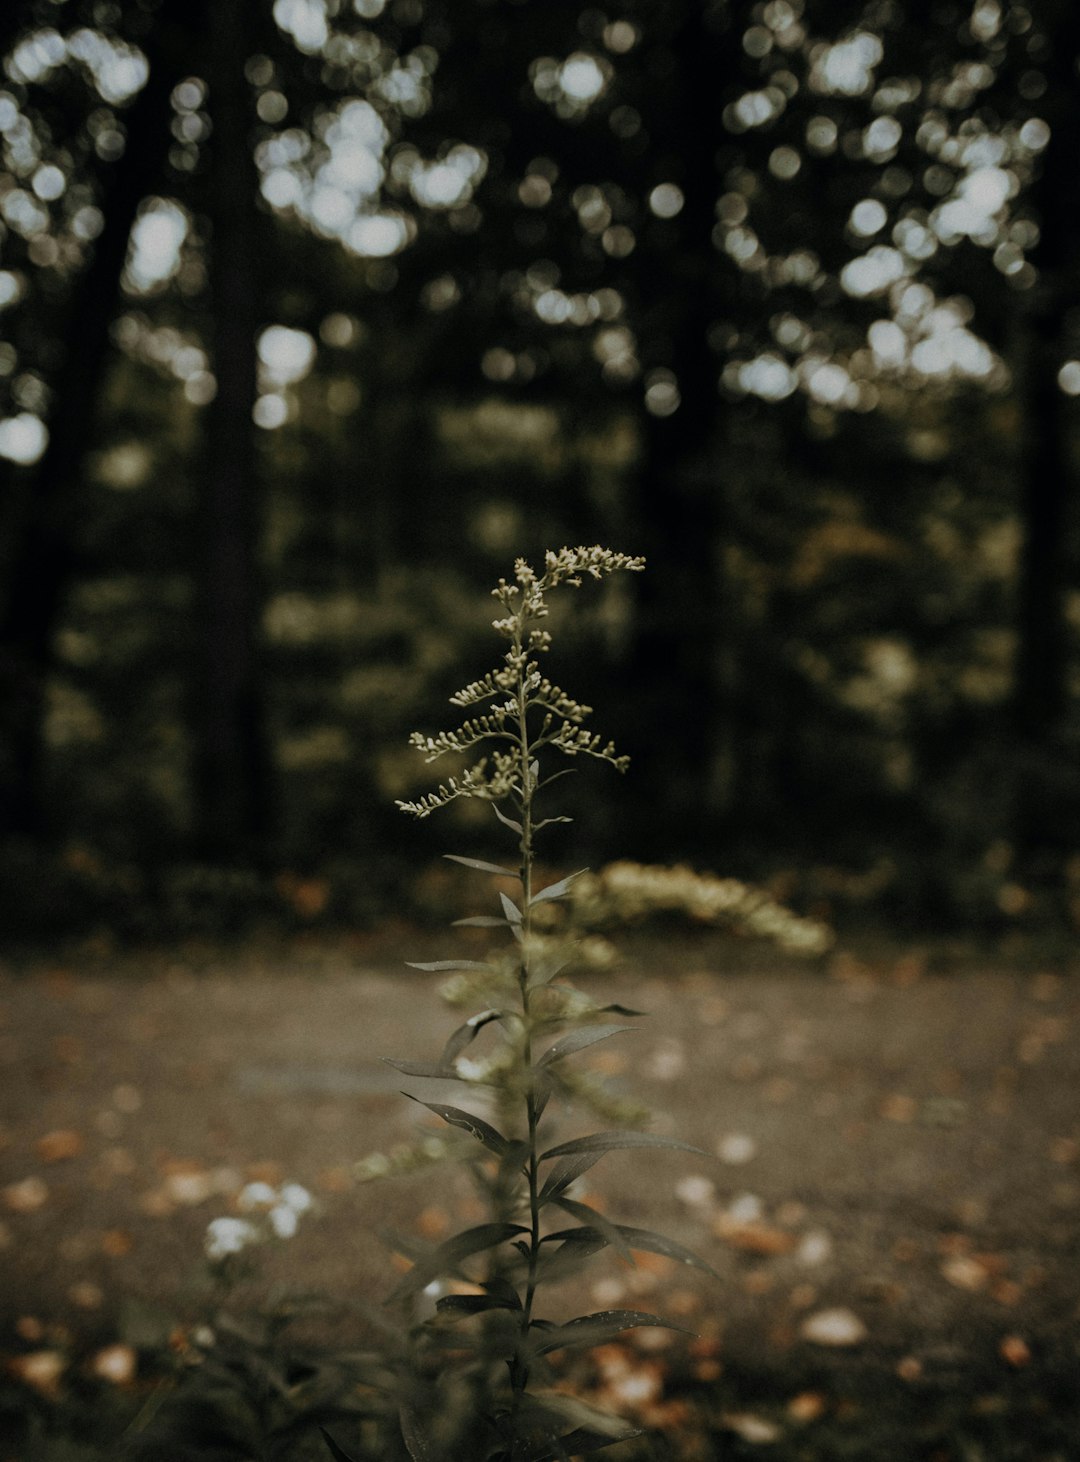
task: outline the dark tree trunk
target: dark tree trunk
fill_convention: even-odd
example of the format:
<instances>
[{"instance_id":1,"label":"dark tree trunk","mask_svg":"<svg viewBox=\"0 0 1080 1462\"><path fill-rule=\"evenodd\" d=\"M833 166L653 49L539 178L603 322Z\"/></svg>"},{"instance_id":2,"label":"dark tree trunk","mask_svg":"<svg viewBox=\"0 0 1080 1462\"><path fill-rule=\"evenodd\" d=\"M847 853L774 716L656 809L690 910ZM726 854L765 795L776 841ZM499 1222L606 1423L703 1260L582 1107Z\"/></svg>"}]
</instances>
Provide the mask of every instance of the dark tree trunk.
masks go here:
<instances>
[{"instance_id":1,"label":"dark tree trunk","mask_svg":"<svg viewBox=\"0 0 1080 1462\"><path fill-rule=\"evenodd\" d=\"M638 733L634 768L645 806L664 809L667 826L679 829L680 851L698 849L711 836L727 801L730 766L724 683L731 671L723 641L722 500L715 467L720 408L717 358L707 339L716 312L719 268L712 237L716 220L718 95L726 73L723 54L731 39L711 27L698 4L687 4L672 36L665 105L658 105L651 135L662 171L684 191L685 205L672 221L651 224L656 245L643 299L643 346L646 392L652 371L671 370L679 396L678 409L668 415L646 411L644 449L638 480L633 542L617 545L648 556L648 570L640 582L638 631L630 671Z\"/></svg>"},{"instance_id":2,"label":"dark tree trunk","mask_svg":"<svg viewBox=\"0 0 1080 1462\"><path fill-rule=\"evenodd\" d=\"M125 152L105 178L102 202L104 226L87 269L77 285L67 328L68 349L53 382L48 445L33 475L17 530L19 542L12 555L13 570L0 625L0 699L5 707L6 761L0 793L0 828L9 833L40 837L47 829L42 793L42 726L46 683L51 666L52 641L72 565L71 534L84 458L92 433L109 351L109 330L114 314L131 231L140 204L161 177L170 142L170 94L183 73L184 0L166 0L146 46L150 67L149 81L123 116L126 133Z\"/></svg>"},{"instance_id":3,"label":"dark tree trunk","mask_svg":"<svg viewBox=\"0 0 1080 1462\"><path fill-rule=\"evenodd\" d=\"M1024 321L1018 376L1025 421L1020 490L1025 534L1018 593L1014 721L1020 744L1015 832L1022 851L1037 855L1047 843L1062 841L1053 831L1061 822L1063 785L1060 781L1068 660L1064 599L1069 563L1067 540L1073 527L1074 469L1070 459L1070 419L1076 412L1058 385L1057 375L1068 353L1067 319L1080 303L1080 270L1076 251L1080 228L1080 198L1076 186L1076 160L1080 153L1080 96L1076 69L1080 48L1080 10L1068 0L1050 18L1051 51L1044 67L1049 87L1039 109L1052 128L1033 198L1042 234L1033 258L1040 276Z\"/></svg>"},{"instance_id":4,"label":"dark tree trunk","mask_svg":"<svg viewBox=\"0 0 1080 1462\"><path fill-rule=\"evenodd\" d=\"M200 527L203 537L198 692L196 706L196 836L201 855L224 860L253 852L266 833L268 770L258 668L258 476L253 409L257 392L256 334L260 320L258 186L252 147L251 95L244 71L257 18L251 0L222 4L211 0L207 7L210 52L208 105L213 128L209 149L210 268L213 317L212 353L218 390L205 415L206 447Z\"/></svg>"}]
</instances>

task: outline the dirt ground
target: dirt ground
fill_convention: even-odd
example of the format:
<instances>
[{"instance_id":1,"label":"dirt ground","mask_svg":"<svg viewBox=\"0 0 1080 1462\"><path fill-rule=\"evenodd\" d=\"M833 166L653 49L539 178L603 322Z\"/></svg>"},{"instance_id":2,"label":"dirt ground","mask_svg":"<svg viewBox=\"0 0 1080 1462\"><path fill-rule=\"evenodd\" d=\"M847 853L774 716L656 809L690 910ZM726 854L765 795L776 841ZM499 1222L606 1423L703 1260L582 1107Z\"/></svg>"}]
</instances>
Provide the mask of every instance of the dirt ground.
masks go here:
<instances>
[{"instance_id":1,"label":"dirt ground","mask_svg":"<svg viewBox=\"0 0 1080 1462\"><path fill-rule=\"evenodd\" d=\"M700 1146L708 1154L614 1153L588 1175L589 1189L619 1221L670 1232L717 1268L720 1281L661 1264L598 1266L590 1295L595 1309L621 1303L685 1316L741 1374L780 1376L791 1395L839 1371L873 1371L909 1388L1007 1388L1017 1376L1080 1393L1080 977L1060 964L1026 968L898 946L840 953L809 967L721 938L637 938L620 973L579 981L596 994L649 1012L637 1032L597 1046L592 1065L655 1111L654 1127ZM357 1183L355 1161L413 1138L423 1111L397 1094L403 1086L437 1101L434 1084L404 1079L380 1058L432 1059L461 1017L437 999L437 978L402 968L402 959L445 956L447 941L397 931L362 938L114 955L105 950L8 962L0 979L0 1348L6 1356L80 1336L109 1337L198 1313L204 1230L252 1179L305 1184L320 1206L292 1241L267 1252L267 1273L306 1288L379 1301L396 1278L377 1229L439 1235L469 1216L471 1199L456 1173L438 1169L388 1182ZM594 1129L595 1118L572 1112L556 1118L562 1137Z\"/></svg>"}]
</instances>

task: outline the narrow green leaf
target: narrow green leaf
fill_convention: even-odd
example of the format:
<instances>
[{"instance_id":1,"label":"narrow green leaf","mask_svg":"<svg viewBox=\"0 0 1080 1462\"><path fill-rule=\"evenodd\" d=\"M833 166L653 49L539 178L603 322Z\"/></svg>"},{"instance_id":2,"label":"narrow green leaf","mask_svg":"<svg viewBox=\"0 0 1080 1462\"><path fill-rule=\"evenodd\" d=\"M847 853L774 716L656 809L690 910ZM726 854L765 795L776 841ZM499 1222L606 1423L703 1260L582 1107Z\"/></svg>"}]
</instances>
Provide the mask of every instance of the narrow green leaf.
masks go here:
<instances>
[{"instance_id":1,"label":"narrow green leaf","mask_svg":"<svg viewBox=\"0 0 1080 1462\"><path fill-rule=\"evenodd\" d=\"M618 1224L616 1226L629 1249L656 1253L682 1263L702 1270L715 1278L720 1277L716 1270L698 1255L669 1237L649 1230Z\"/></svg>"},{"instance_id":2,"label":"narrow green leaf","mask_svg":"<svg viewBox=\"0 0 1080 1462\"><path fill-rule=\"evenodd\" d=\"M520 822L506 816L501 810L496 803L492 803L492 808L498 820L504 825L520 836L523 834L523 828Z\"/></svg>"},{"instance_id":3,"label":"narrow green leaf","mask_svg":"<svg viewBox=\"0 0 1080 1462\"><path fill-rule=\"evenodd\" d=\"M445 858L477 871L485 872L517 879L520 875L516 869L510 869L481 860L459 855L445 854Z\"/></svg>"},{"instance_id":4,"label":"narrow green leaf","mask_svg":"<svg viewBox=\"0 0 1080 1462\"><path fill-rule=\"evenodd\" d=\"M496 1277L483 1282L482 1288L493 1297L500 1299L510 1308L520 1311L523 1307L517 1291L509 1281L500 1277Z\"/></svg>"},{"instance_id":5,"label":"narrow green leaf","mask_svg":"<svg viewBox=\"0 0 1080 1462\"><path fill-rule=\"evenodd\" d=\"M702 1149L678 1140L651 1133L631 1131L609 1131L591 1134L556 1146L540 1154L540 1160L583 1152L603 1152L621 1149L656 1148L684 1151L703 1156L707 1155Z\"/></svg>"},{"instance_id":6,"label":"narrow green leaf","mask_svg":"<svg viewBox=\"0 0 1080 1462\"><path fill-rule=\"evenodd\" d=\"M616 1014L627 1017L644 1017L648 1013L628 1007L616 1003L607 1005L599 1008L599 1013L609 1013Z\"/></svg>"},{"instance_id":7,"label":"narrow green leaf","mask_svg":"<svg viewBox=\"0 0 1080 1462\"><path fill-rule=\"evenodd\" d=\"M522 922L522 915L516 904L504 893L500 891L499 896L502 907L507 920L514 925L520 925Z\"/></svg>"},{"instance_id":8,"label":"narrow green leaf","mask_svg":"<svg viewBox=\"0 0 1080 1462\"><path fill-rule=\"evenodd\" d=\"M470 971L486 971L492 973L499 973L493 966L485 962L458 959L427 962L405 962L408 967L427 972Z\"/></svg>"},{"instance_id":9,"label":"narrow green leaf","mask_svg":"<svg viewBox=\"0 0 1080 1462\"><path fill-rule=\"evenodd\" d=\"M537 1063L538 1068L547 1066L596 1043L622 1032L635 1029L631 1026L610 1024L575 1029L561 1038L540 1057Z\"/></svg>"},{"instance_id":10,"label":"narrow green leaf","mask_svg":"<svg viewBox=\"0 0 1080 1462\"><path fill-rule=\"evenodd\" d=\"M577 768L569 767L571 768L564 768L557 772L545 778L538 786L536 790L542 790L558 779L576 774Z\"/></svg>"},{"instance_id":11,"label":"narrow green leaf","mask_svg":"<svg viewBox=\"0 0 1080 1462\"><path fill-rule=\"evenodd\" d=\"M335 1462L356 1462L353 1458L341 1448L325 1428L320 1425L319 1429Z\"/></svg>"},{"instance_id":12,"label":"narrow green leaf","mask_svg":"<svg viewBox=\"0 0 1080 1462\"><path fill-rule=\"evenodd\" d=\"M403 1094L440 1117L450 1125L467 1131L497 1156L504 1156L510 1144L496 1129L479 1117L453 1106L423 1101L404 1091Z\"/></svg>"},{"instance_id":13,"label":"narrow green leaf","mask_svg":"<svg viewBox=\"0 0 1080 1462\"><path fill-rule=\"evenodd\" d=\"M448 1272L457 1272L462 1262L476 1254L495 1247L529 1230L520 1225L511 1223L488 1223L463 1231L417 1259L412 1270L408 1272L386 1302L390 1304L423 1288L434 1279Z\"/></svg>"},{"instance_id":14,"label":"narrow green leaf","mask_svg":"<svg viewBox=\"0 0 1080 1462\"><path fill-rule=\"evenodd\" d=\"M536 1119L538 1122L545 1110L553 1093L554 1084L546 1072L535 1072L533 1079L533 1092Z\"/></svg>"},{"instance_id":15,"label":"narrow green leaf","mask_svg":"<svg viewBox=\"0 0 1080 1462\"><path fill-rule=\"evenodd\" d=\"M470 916L453 921L451 927L504 928L507 922L504 918L493 916L482 916Z\"/></svg>"},{"instance_id":16,"label":"narrow green leaf","mask_svg":"<svg viewBox=\"0 0 1080 1462\"><path fill-rule=\"evenodd\" d=\"M437 1300L436 1307L438 1312L471 1315L497 1309L508 1310L521 1310L520 1300L516 1305L510 1304L508 1300L491 1294L448 1295Z\"/></svg>"},{"instance_id":17,"label":"narrow green leaf","mask_svg":"<svg viewBox=\"0 0 1080 1462\"><path fill-rule=\"evenodd\" d=\"M683 1326L670 1322L650 1313L621 1309L613 1309L579 1317L542 1333L539 1343L529 1347L539 1355L570 1346L600 1344L617 1334L629 1329L644 1327L658 1327L687 1334L695 1333Z\"/></svg>"},{"instance_id":18,"label":"narrow green leaf","mask_svg":"<svg viewBox=\"0 0 1080 1462\"><path fill-rule=\"evenodd\" d=\"M573 1429L567 1436L589 1433L610 1442L629 1439L642 1433L623 1418L595 1407L577 1398L560 1392L540 1391L526 1393L521 1399L517 1414L526 1429L538 1432L548 1429L554 1421L553 1431L569 1427Z\"/></svg>"},{"instance_id":19,"label":"narrow green leaf","mask_svg":"<svg viewBox=\"0 0 1080 1462\"><path fill-rule=\"evenodd\" d=\"M560 815L546 818L533 825L533 832L536 833L548 826L555 824L571 824L574 820L571 816Z\"/></svg>"},{"instance_id":20,"label":"narrow green leaf","mask_svg":"<svg viewBox=\"0 0 1080 1462\"><path fill-rule=\"evenodd\" d=\"M447 1041L440 1058L440 1063L449 1067L470 1043L481 1029L492 1021L500 1018L502 1012L492 1009L488 1009L473 1016L454 1031Z\"/></svg>"},{"instance_id":21,"label":"narrow green leaf","mask_svg":"<svg viewBox=\"0 0 1080 1462\"><path fill-rule=\"evenodd\" d=\"M404 1441L412 1462L435 1462L435 1454L428 1440L417 1412L411 1407L403 1403L399 1410L399 1421Z\"/></svg>"},{"instance_id":22,"label":"narrow green leaf","mask_svg":"<svg viewBox=\"0 0 1080 1462\"><path fill-rule=\"evenodd\" d=\"M562 1195L557 1195L552 1199L558 1207L587 1226L596 1230L616 1251L622 1259L630 1265L634 1265L633 1256L621 1233L618 1225L590 1206Z\"/></svg>"},{"instance_id":23,"label":"narrow green leaf","mask_svg":"<svg viewBox=\"0 0 1080 1462\"><path fill-rule=\"evenodd\" d=\"M401 1073L413 1077L428 1079L461 1080L452 1069L448 1069L441 1064L405 1061L391 1058L382 1058L384 1063L389 1065Z\"/></svg>"},{"instance_id":24,"label":"narrow green leaf","mask_svg":"<svg viewBox=\"0 0 1080 1462\"><path fill-rule=\"evenodd\" d=\"M538 1447L529 1444L533 1448L522 1453L514 1452L514 1462L565 1462L570 1459L609 1447L617 1442L646 1435L644 1429L632 1427L617 1438L583 1429L576 1429Z\"/></svg>"},{"instance_id":25,"label":"narrow green leaf","mask_svg":"<svg viewBox=\"0 0 1080 1462\"><path fill-rule=\"evenodd\" d=\"M580 1176L599 1161L602 1155L598 1152L576 1154L563 1158L550 1172L538 1195L538 1201L542 1204L551 1200L563 1191Z\"/></svg>"},{"instance_id":26,"label":"narrow green leaf","mask_svg":"<svg viewBox=\"0 0 1080 1462\"><path fill-rule=\"evenodd\" d=\"M533 896L531 900L532 905L557 899L563 897L568 891L573 881L581 876L588 869L581 869L548 886Z\"/></svg>"}]
</instances>

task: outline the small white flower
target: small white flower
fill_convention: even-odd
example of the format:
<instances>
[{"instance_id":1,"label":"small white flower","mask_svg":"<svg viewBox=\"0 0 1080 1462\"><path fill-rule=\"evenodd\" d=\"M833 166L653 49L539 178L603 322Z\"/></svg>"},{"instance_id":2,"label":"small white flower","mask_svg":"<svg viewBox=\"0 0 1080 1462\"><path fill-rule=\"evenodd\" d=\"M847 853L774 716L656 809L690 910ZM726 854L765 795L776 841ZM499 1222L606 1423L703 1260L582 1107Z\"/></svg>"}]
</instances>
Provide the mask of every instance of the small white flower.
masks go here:
<instances>
[{"instance_id":1,"label":"small white flower","mask_svg":"<svg viewBox=\"0 0 1080 1462\"><path fill-rule=\"evenodd\" d=\"M258 1229L249 1220L226 1217L222 1217L212 1221L208 1226L204 1242L204 1250L207 1258L213 1261L219 1261L233 1254L238 1254L250 1245L259 1241L260 1237Z\"/></svg>"},{"instance_id":2,"label":"small white flower","mask_svg":"<svg viewBox=\"0 0 1080 1462\"><path fill-rule=\"evenodd\" d=\"M278 1197L277 1191L265 1182L252 1182L245 1186L238 1197L237 1205L242 1212L250 1212L259 1208L268 1208L276 1202Z\"/></svg>"},{"instance_id":3,"label":"small white flower","mask_svg":"<svg viewBox=\"0 0 1080 1462\"><path fill-rule=\"evenodd\" d=\"M314 1199L307 1189L298 1183L287 1183L280 1189L279 1201L296 1214L302 1214L310 1211L314 1204Z\"/></svg>"},{"instance_id":4,"label":"small white flower","mask_svg":"<svg viewBox=\"0 0 1080 1462\"><path fill-rule=\"evenodd\" d=\"M298 1212L293 1208L283 1204L278 1204L269 1211L267 1218L270 1227L276 1237L284 1240L294 1237L298 1229L299 1223Z\"/></svg>"}]
</instances>

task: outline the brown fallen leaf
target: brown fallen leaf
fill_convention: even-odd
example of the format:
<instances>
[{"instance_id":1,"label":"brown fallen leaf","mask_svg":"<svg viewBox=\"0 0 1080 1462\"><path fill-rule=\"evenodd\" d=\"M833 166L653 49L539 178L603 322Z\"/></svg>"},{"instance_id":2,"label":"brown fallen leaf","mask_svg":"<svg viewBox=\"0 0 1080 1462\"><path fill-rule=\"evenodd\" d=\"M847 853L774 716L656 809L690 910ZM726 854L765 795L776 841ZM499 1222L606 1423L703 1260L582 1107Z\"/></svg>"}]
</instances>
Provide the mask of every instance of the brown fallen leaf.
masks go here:
<instances>
[{"instance_id":1,"label":"brown fallen leaf","mask_svg":"<svg viewBox=\"0 0 1080 1462\"><path fill-rule=\"evenodd\" d=\"M786 1412L790 1419L800 1424L807 1424L820 1418L825 1412L827 1405L826 1398L821 1392L805 1391L791 1398L786 1407Z\"/></svg>"},{"instance_id":2,"label":"brown fallen leaf","mask_svg":"<svg viewBox=\"0 0 1080 1462\"><path fill-rule=\"evenodd\" d=\"M50 1163L72 1159L82 1151L85 1141L79 1132L69 1129L60 1129L48 1133L37 1141L36 1150L42 1162Z\"/></svg>"},{"instance_id":3,"label":"brown fallen leaf","mask_svg":"<svg viewBox=\"0 0 1080 1462\"><path fill-rule=\"evenodd\" d=\"M1001 1272L1005 1262L999 1256L958 1254L946 1260L941 1266L941 1272L946 1281L955 1287L971 1292L977 1291L985 1287L990 1279Z\"/></svg>"},{"instance_id":4,"label":"brown fallen leaf","mask_svg":"<svg viewBox=\"0 0 1080 1462\"><path fill-rule=\"evenodd\" d=\"M42 1350L10 1358L6 1364L9 1372L19 1381L46 1396L55 1396L59 1383L67 1364L66 1358L61 1352L54 1350Z\"/></svg>"},{"instance_id":5,"label":"brown fallen leaf","mask_svg":"<svg viewBox=\"0 0 1080 1462\"><path fill-rule=\"evenodd\" d=\"M782 1431L780 1427L767 1419L752 1413L726 1413L720 1417L722 1425L739 1436L741 1440L753 1445L770 1445L780 1440Z\"/></svg>"},{"instance_id":6,"label":"brown fallen leaf","mask_svg":"<svg viewBox=\"0 0 1080 1462\"><path fill-rule=\"evenodd\" d=\"M110 1257L123 1257L129 1254L134 1247L134 1239L130 1232L120 1229L112 1229L104 1232L101 1241L101 1252Z\"/></svg>"},{"instance_id":7,"label":"brown fallen leaf","mask_svg":"<svg viewBox=\"0 0 1080 1462\"><path fill-rule=\"evenodd\" d=\"M15 1213L31 1213L41 1208L48 1201L49 1189L43 1180L34 1175L5 1187L0 1193L0 1199L9 1211Z\"/></svg>"},{"instance_id":8,"label":"brown fallen leaf","mask_svg":"<svg viewBox=\"0 0 1080 1462\"><path fill-rule=\"evenodd\" d=\"M791 1252L795 1247L797 1240L794 1234L761 1222L733 1222L725 1215L720 1216L713 1228L714 1235L732 1247L744 1252L765 1256L776 1256Z\"/></svg>"},{"instance_id":9,"label":"brown fallen leaf","mask_svg":"<svg viewBox=\"0 0 1080 1462\"><path fill-rule=\"evenodd\" d=\"M911 1097L903 1094L895 1093L889 1095L883 1100L879 1109L880 1114L884 1119L899 1123L910 1123L915 1119L918 1109L917 1102Z\"/></svg>"},{"instance_id":10,"label":"brown fallen leaf","mask_svg":"<svg viewBox=\"0 0 1080 1462\"><path fill-rule=\"evenodd\" d=\"M117 1343L108 1346L97 1352L90 1361L89 1370L97 1378L119 1386L130 1384L136 1376L138 1363L136 1351L129 1345Z\"/></svg>"},{"instance_id":11,"label":"brown fallen leaf","mask_svg":"<svg viewBox=\"0 0 1080 1462\"><path fill-rule=\"evenodd\" d=\"M89 1310L99 1309L104 1302L104 1292L100 1286L90 1281L78 1281L68 1289L68 1297L79 1309Z\"/></svg>"},{"instance_id":12,"label":"brown fallen leaf","mask_svg":"<svg viewBox=\"0 0 1080 1462\"><path fill-rule=\"evenodd\" d=\"M217 1191L213 1173L194 1165L178 1166L165 1174L162 1186L167 1197L171 1202L179 1206L196 1206L208 1200Z\"/></svg>"},{"instance_id":13,"label":"brown fallen leaf","mask_svg":"<svg viewBox=\"0 0 1080 1462\"><path fill-rule=\"evenodd\" d=\"M844 1306L816 1312L802 1322L799 1332L802 1338L816 1344L834 1347L845 1347L860 1344L868 1338L868 1331L862 1320L852 1311Z\"/></svg>"},{"instance_id":14,"label":"brown fallen leaf","mask_svg":"<svg viewBox=\"0 0 1080 1462\"><path fill-rule=\"evenodd\" d=\"M1032 1355L1029 1345L1022 1336L1014 1333L1003 1337L998 1348L1000 1357L1009 1365L1017 1369L1022 1369L1031 1363Z\"/></svg>"}]
</instances>

